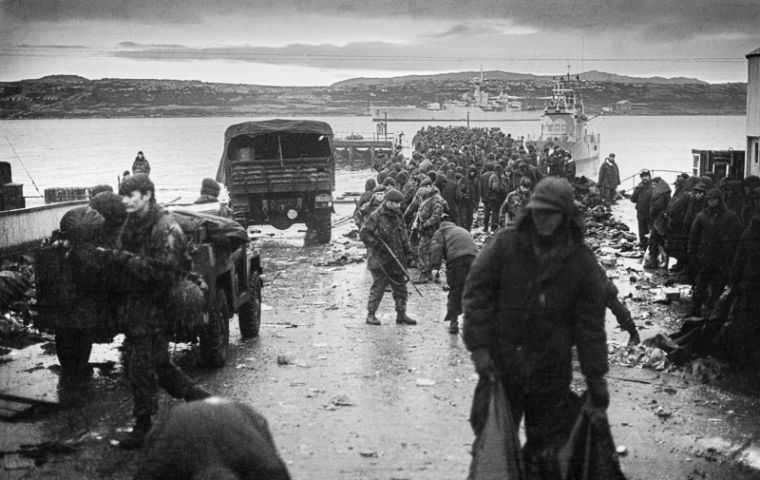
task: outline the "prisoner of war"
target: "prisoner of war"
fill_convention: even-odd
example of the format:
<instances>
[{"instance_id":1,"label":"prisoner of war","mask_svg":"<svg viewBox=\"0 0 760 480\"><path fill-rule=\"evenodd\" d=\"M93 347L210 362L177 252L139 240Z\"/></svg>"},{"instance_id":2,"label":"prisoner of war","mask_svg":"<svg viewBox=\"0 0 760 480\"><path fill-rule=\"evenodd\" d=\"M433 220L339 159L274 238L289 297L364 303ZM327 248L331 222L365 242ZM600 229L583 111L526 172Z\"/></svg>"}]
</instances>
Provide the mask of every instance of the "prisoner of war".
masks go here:
<instances>
[{"instance_id":1,"label":"prisoner of war","mask_svg":"<svg viewBox=\"0 0 760 480\"><path fill-rule=\"evenodd\" d=\"M360 237L368 249L367 266L373 278L368 301L368 312L365 322L370 325L381 325L375 315L386 289L390 285L397 313L396 324L414 325L418 323L406 314L407 298L408 294L406 284L408 278L405 270L411 253L408 237L403 220L400 206L403 196L397 189L390 189L385 195L383 202L367 219L361 227Z\"/></svg>"},{"instance_id":2,"label":"prisoner of war","mask_svg":"<svg viewBox=\"0 0 760 480\"><path fill-rule=\"evenodd\" d=\"M122 300L126 329L126 341L129 345L127 361L129 379L132 387L136 422L131 434L119 444L124 449L140 448L152 424L152 416L158 412L158 386L162 387L175 398L183 398L188 401L205 398L210 395L199 387L170 360L168 346L170 325L166 305L171 291L182 278L178 272L189 270L190 266L183 231L168 212L156 204L154 184L146 174L136 174L126 178L120 186L119 192L127 212L127 217L116 245L127 254L123 257L129 274L142 284L142 289L126 293Z\"/></svg>"},{"instance_id":3,"label":"prisoner of war","mask_svg":"<svg viewBox=\"0 0 760 480\"><path fill-rule=\"evenodd\" d=\"M530 478L551 479L559 478L554 470L557 453L567 439L578 412L578 397L569 389L572 378L572 348L576 345L581 371L585 376L592 404L592 419L603 417L610 401L604 376L608 370L605 325L605 278L592 251L584 244L584 221L574 203L572 188L566 179L548 176L538 183L524 213L512 228L501 230L480 252L473 263L465 285L463 300L464 314L463 337L480 378L474 393L470 422L477 438L485 425L493 382L499 376L504 384L516 425L524 416L527 441L522 452Z\"/></svg>"}]
</instances>

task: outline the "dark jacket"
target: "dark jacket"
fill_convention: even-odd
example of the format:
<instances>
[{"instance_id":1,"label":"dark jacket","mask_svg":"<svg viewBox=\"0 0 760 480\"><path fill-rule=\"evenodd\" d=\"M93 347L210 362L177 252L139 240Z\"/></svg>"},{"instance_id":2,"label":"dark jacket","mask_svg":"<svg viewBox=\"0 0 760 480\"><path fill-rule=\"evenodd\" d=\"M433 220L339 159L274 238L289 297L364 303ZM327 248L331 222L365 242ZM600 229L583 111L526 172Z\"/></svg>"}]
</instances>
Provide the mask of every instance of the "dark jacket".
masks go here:
<instances>
[{"instance_id":1,"label":"dark jacket","mask_svg":"<svg viewBox=\"0 0 760 480\"><path fill-rule=\"evenodd\" d=\"M604 160L599 172L598 183L600 188L609 190L610 189L615 189L620 183L620 178L618 165L614 161L610 163Z\"/></svg>"},{"instance_id":2,"label":"dark jacket","mask_svg":"<svg viewBox=\"0 0 760 480\"><path fill-rule=\"evenodd\" d=\"M692 225L688 245L688 252L689 264L695 267L705 267L713 269L718 269L727 273L733 263L736 246L742 232L742 226L738 217L724 206L722 200L717 210L713 211L707 206L698 214Z\"/></svg>"},{"instance_id":3,"label":"dark jacket","mask_svg":"<svg viewBox=\"0 0 760 480\"><path fill-rule=\"evenodd\" d=\"M459 187L458 182L454 179L448 179L443 185L441 189L441 196L446 202L449 208L449 214L454 223L459 223L458 214L459 210L459 206L462 202L462 193Z\"/></svg>"},{"instance_id":4,"label":"dark jacket","mask_svg":"<svg viewBox=\"0 0 760 480\"><path fill-rule=\"evenodd\" d=\"M495 173L491 170L487 170L483 172L480 178L480 194L482 199L484 203L488 202L490 198L490 182L491 178Z\"/></svg>"},{"instance_id":5,"label":"dark jacket","mask_svg":"<svg viewBox=\"0 0 760 480\"><path fill-rule=\"evenodd\" d=\"M463 196L463 199L467 201L470 206L478 207L481 199L480 184L480 180L476 174L473 178L469 176L469 172L477 172L477 169L473 165L468 171L466 176L461 180Z\"/></svg>"},{"instance_id":6,"label":"dark jacket","mask_svg":"<svg viewBox=\"0 0 760 480\"><path fill-rule=\"evenodd\" d=\"M430 251L432 269L438 269L441 265L444 258L449 266L452 261L466 255L477 255L478 249L470 232L450 221L443 221L438 229L432 236Z\"/></svg>"},{"instance_id":7,"label":"dark jacket","mask_svg":"<svg viewBox=\"0 0 760 480\"><path fill-rule=\"evenodd\" d=\"M669 184L657 176L652 182L652 187L649 212L649 218L657 232L661 235L665 234L667 225L666 218L666 212L671 196L671 192Z\"/></svg>"},{"instance_id":8,"label":"dark jacket","mask_svg":"<svg viewBox=\"0 0 760 480\"><path fill-rule=\"evenodd\" d=\"M464 341L468 349L488 348L498 368L507 375L521 379L536 388L554 388L558 385L569 385L572 377L572 346L577 346L582 373L589 377L599 377L608 371L606 338L604 326L606 281L593 253L583 242L583 221L574 206L566 205L567 221L561 246L547 253L537 253L534 227L530 215L522 215L514 229L502 230L483 248L471 267L463 295L464 319Z\"/></svg>"},{"instance_id":9,"label":"dark jacket","mask_svg":"<svg viewBox=\"0 0 760 480\"><path fill-rule=\"evenodd\" d=\"M637 218L649 218L652 190L652 181L641 182L635 187L630 200L636 204Z\"/></svg>"},{"instance_id":10,"label":"dark jacket","mask_svg":"<svg viewBox=\"0 0 760 480\"><path fill-rule=\"evenodd\" d=\"M149 175L151 170L150 164L145 157L141 158L140 157L136 157L133 163L132 168L132 173L135 174L143 173Z\"/></svg>"},{"instance_id":11,"label":"dark jacket","mask_svg":"<svg viewBox=\"0 0 760 480\"><path fill-rule=\"evenodd\" d=\"M367 266L370 270L382 268L389 272L393 270L398 270L397 264L380 240L384 241L405 268L408 259L411 255L407 232L400 213L389 210L385 202L367 218L360 231L360 238L368 249Z\"/></svg>"}]
</instances>

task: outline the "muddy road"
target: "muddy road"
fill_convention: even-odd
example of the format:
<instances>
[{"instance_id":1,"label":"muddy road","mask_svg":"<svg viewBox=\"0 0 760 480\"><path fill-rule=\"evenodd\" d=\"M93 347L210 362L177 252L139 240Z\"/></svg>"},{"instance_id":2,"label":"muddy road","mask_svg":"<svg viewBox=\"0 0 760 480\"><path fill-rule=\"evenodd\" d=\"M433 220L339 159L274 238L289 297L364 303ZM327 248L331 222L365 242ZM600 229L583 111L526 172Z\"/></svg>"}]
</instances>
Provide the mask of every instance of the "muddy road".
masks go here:
<instances>
[{"instance_id":1,"label":"muddy road","mask_svg":"<svg viewBox=\"0 0 760 480\"><path fill-rule=\"evenodd\" d=\"M347 237L351 204L337 204L332 245L303 248L303 232L264 229L255 236L265 267L261 337L242 343L233 319L231 345L227 366L214 370L196 368L196 351L183 345L173 346L175 359L206 388L218 395L248 402L268 418L278 447L294 479L466 479L473 438L467 420L476 377L460 336L448 334L444 318L446 293L440 284L421 285L422 298L410 289L409 314L420 322L417 326L396 326L391 295L387 293L378 312L379 328L363 324L371 278L364 263L353 262L364 253L361 244ZM608 413L617 445L627 448L620 464L629 479L760 479L760 424L757 397L732 385L704 383L686 371L613 365L609 377L612 402ZM10 353L0 368L3 391L35 396L60 405L36 408L0 424L0 448L3 452L1 478L56 479L131 479L142 453L121 451L113 445L123 430L131 425L131 395L120 371L118 344L98 345L92 358L93 378L74 383L60 381L56 358L43 343ZM685 303L652 303L660 279L640 269L641 259L623 257L612 269L633 313L643 338L674 328ZM607 323L611 357L619 359L627 338L608 311ZM162 414L177 402L162 394ZM582 391L584 382L576 371L575 387ZM625 207L619 213L623 218L630 213Z\"/></svg>"}]
</instances>

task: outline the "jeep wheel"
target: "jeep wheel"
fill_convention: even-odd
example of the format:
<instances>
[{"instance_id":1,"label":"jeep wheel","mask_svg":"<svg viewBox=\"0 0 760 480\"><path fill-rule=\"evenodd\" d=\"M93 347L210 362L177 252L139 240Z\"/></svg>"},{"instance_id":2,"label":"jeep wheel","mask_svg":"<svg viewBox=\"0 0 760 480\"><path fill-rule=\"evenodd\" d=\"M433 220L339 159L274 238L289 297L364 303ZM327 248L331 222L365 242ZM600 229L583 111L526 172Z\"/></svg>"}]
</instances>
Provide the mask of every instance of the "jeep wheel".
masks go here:
<instances>
[{"instance_id":1,"label":"jeep wheel","mask_svg":"<svg viewBox=\"0 0 760 480\"><path fill-rule=\"evenodd\" d=\"M211 367L222 367L226 361L229 343L229 309L226 292L222 289L218 289L214 303L210 306L209 317L209 323L201 329L199 336L201 355L204 365Z\"/></svg>"},{"instance_id":2,"label":"jeep wheel","mask_svg":"<svg viewBox=\"0 0 760 480\"><path fill-rule=\"evenodd\" d=\"M87 367L92 346L90 335L82 329L63 329L57 331L55 336L56 346L56 353L61 367L64 374L77 374L84 373Z\"/></svg>"},{"instance_id":3,"label":"jeep wheel","mask_svg":"<svg viewBox=\"0 0 760 480\"><path fill-rule=\"evenodd\" d=\"M315 225L314 227L316 231L316 243L321 244L325 244L330 243L331 239L332 221L331 213L330 211L315 213Z\"/></svg>"},{"instance_id":4,"label":"jeep wheel","mask_svg":"<svg viewBox=\"0 0 760 480\"><path fill-rule=\"evenodd\" d=\"M248 292L251 297L249 301L240 306L238 313L239 327L242 338L247 339L257 337L259 334L261 319L261 281L259 272L251 271L248 277Z\"/></svg>"}]
</instances>

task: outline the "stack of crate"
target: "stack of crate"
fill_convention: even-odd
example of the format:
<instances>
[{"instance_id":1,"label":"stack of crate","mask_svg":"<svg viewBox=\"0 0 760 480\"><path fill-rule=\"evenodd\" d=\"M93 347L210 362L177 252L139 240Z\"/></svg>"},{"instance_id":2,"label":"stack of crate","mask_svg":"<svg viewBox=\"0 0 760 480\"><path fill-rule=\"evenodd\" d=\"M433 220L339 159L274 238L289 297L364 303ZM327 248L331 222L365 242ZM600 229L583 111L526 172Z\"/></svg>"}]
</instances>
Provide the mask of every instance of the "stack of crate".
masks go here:
<instances>
[{"instance_id":1,"label":"stack of crate","mask_svg":"<svg viewBox=\"0 0 760 480\"><path fill-rule=\"evenodd\" d=\"M24 208L25 206L25 200L23 194L23 184L13 183L12 178L11 165L7 162L0 162L0 211Z\"/></svg>"}]
</instances>

